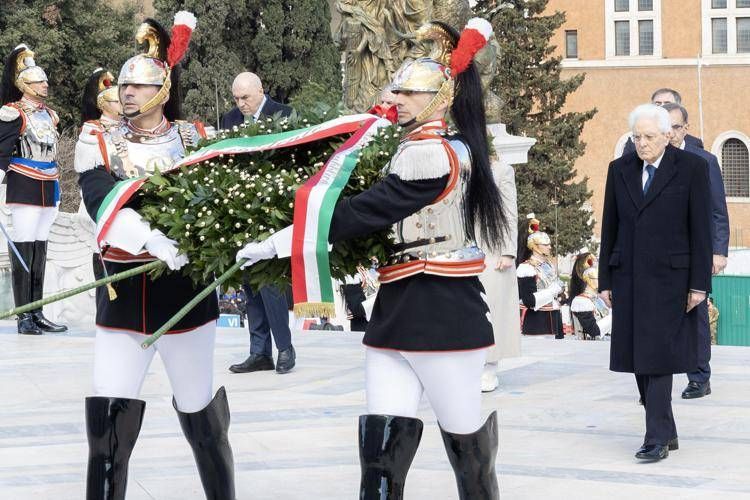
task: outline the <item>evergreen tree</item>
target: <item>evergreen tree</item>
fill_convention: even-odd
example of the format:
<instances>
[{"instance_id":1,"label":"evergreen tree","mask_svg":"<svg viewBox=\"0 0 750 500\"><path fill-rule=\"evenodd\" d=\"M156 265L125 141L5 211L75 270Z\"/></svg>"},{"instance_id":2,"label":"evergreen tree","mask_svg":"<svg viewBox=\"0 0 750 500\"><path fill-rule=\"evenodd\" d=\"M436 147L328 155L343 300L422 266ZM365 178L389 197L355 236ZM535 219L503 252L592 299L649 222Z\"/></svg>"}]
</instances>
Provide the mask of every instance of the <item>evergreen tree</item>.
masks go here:
<instances>
[{"instance_id":1,"label":"evergreen tree","mask_svg":"<svg viewBox=\"0 0 750 500\"><path fill-rule=\"evenodd\" d=\"M104 2L93 2L86 0L2 0L0 11L0 51L2 55L0 70L6 56L20 43L25 43L35 52L37 64L44 68L49 78L50 92L49 105L59 113L62 128L79 127L80 104L83 89L92 71L99 66L105 67L117 76L121 65L132 53L134 31L136 26L134 6L126 3L123 7L115 8Z\"/></svg>"},{"instance_id":2,"label":"evergreen tree","mask_svg":"<svg viewBox=\"0 0 750 500\"><path fill-rule=\"evenodd\" d=\"M191 10L198 17L198 27L183 67L181 85L184 92L184 110L187 116L198 117L214 123L217 115L226 112L234 105L231 94L232 79L241 71L254 71L263 81L265 91L278 101L287 102L308 84L320 85L340 95L340 78L339 55L333 43L330 28L330 13L327 0L217 0L209 2L202 0L155 0L154 4L160 20L168 26L174 13L179 10Z\"/></svg>"},{"instance_id":3,"label":"evergreen tree","mask_svg":"<svg viewBox=\"0 0 750 500\"><path fill-rule=\"evenodd\" d=\"M550 45L551 36L564 23L565 13L544 14L548 0L479 0L475 9L477 13L491 22L501 47L498 73L492 83L492 90L502 98L504 104L501 114L509 133L536 137L538 143L530 150L528 163L517 167L516 179L518 194L519 238L524 247L527 234L526 214L533 212L558 246L552 250L559 255L564 255L578 250L592 238L591 212L584 209L584 203L592 196L587 186L587 177L577 181L574 162L584 153L585 145L579 138L585 123L597 112L593 109L582 113L562 111L568 95L580 87L584 79L583 73L566 80L561 78L561 58L552 56L555 47Z\"/></svg>"}]
</instances>

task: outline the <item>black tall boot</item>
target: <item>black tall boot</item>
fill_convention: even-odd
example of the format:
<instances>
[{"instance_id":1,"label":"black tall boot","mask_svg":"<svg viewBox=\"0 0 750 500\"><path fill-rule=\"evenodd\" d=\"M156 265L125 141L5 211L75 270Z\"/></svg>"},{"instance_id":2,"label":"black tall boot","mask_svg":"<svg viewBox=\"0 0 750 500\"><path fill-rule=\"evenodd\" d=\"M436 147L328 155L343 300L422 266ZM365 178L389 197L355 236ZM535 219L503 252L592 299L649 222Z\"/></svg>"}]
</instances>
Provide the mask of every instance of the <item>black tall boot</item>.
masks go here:
<instances>
[{"instance_id":1,"label":"black tall boot","mask_svg":"<svg viewBox=\"0 0 750 500\"><path fill-rule=\"evenodd\" d=\"M495 460L498 448L497 413L493 412L482 427L473 433L469 434L455 434L444 431L441 427L441 433L446 451L456 477L460 500L499 500L499 489L495 467Z\"/></svg>"},{"instance_id":2,"label":"black tall boot","mask_svg":"<svg viewBox=\"0 0 750 500\"><path fill-rule=\"evenodd\" d=\"M10 246L8 244L8 250L11 266L12 284L15 306L18 307L28 304L32 301L32 289L33 275L25 270ZM41 335L42 331L35 325L31 312L18 314L17 321L18 333L29 335ZM15 242L15 246L31 272L34 252L34 242Z\"/></svg>"},{"instance_id":3,"label":"black tall boot","mask_svg":"<svg viewBox=\"0 0 750 500\"><path fill-rule=\"evenodd\" d=\"M201 480L207 500L235 500L235 493L233 459L233 455L228 439L228 430L230 422L230 413L225 388L221 387L217 392L212 401L202 410L192 413L184 413L178 410L174 398L172 403L177 413L183 432L193 451Z\"/></svg>"},{"instance_id":4,"label":"black tall boot","mask_svg":"<svg viewBox=\"0 0 750 500\"><path fill-rule=\"evenodd\" d=\"M421 439L423 428L422 420L406 417L382 415L362 415L359 419L359 446L361 470L360 500L401 500L407 474Z\"/></svg>"},{"instance_id":5,"label":"black tall boot","mask_svg":"<svg viewBox=\"0 0 750 500\"><path fill-rule=\"evenodd\" d=\"M145 409L145 401L133 399L100 397L87 397L86 402L86 423L89 448L86 495L86 500L124 500L127 486L128 461L139 434Z\"/></svg>"},{"instance_id":6,"label":"black tall boot","mask_svg":"<svg viewBox=\"0 0 750 500\"><path fill-rule=\"evenodd\" d=\"M47 241L34 241L34 255L33 264L31 268L33 280L32 283L32 302L43 299L44 280L47 256ZM34 322L41 331L57 333L67 331L67 326L55 324L43 316L42 307L31 312Z\"/></svg>"}]
</instances>

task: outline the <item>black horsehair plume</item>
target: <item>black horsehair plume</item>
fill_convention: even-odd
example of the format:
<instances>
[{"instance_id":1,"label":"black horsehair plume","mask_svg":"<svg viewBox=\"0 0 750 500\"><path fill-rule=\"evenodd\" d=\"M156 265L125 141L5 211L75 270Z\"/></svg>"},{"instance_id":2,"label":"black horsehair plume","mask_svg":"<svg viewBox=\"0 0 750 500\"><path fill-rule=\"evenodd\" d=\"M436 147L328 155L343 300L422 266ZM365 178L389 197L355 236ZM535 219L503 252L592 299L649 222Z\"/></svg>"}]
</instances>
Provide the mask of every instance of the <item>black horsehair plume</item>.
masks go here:
<instances>
[{"instance_id":1,"label":"black horsehair plume","mask_svg":"<svg viewBox=\"0 0 750 500\"><path fill-rule=\"evenodd\" d=\"M455 95L450 111L455 125L463 139L468 144L472 158L472 168L464 194L464 225L468 239L476 241L479 236L485 248L490 251L499 251L503 237L508 234L506 217L503 210L501 195L493 177L489 156L488 139L481 81L476 65L472 62L467 69L455 77ZM455 46L459 37L458 32L447 24L435 22L453 36Z\"/></svg>"},{"instance_id":2,"label":"black horsehair plume","mask_svg":"<svg viewBox=\"0 0 750 500\"><path fill-rule=\"evenodd\" d=\"M15 80L17 65L17 57L23 50L27 50L29 48L22 44L15 48L5 60L1 86L0 104L4 105L13 102L20 100L23 94L15 85Z\"/></svg>"},{"instance_id":3,"label":"black horsehair plume","mask_svg":"<svg viewBox=\"0 0 750 500\"><path fill-rule=\"evenodd\" d=\"M87 121L99 119L102 114L97 105L97 100L99 92L99 81L100 77L106 70L100 67L99 66L92 74L87 81L82 98L81 109L81 124Z\"/></svg>"}]
</instances>

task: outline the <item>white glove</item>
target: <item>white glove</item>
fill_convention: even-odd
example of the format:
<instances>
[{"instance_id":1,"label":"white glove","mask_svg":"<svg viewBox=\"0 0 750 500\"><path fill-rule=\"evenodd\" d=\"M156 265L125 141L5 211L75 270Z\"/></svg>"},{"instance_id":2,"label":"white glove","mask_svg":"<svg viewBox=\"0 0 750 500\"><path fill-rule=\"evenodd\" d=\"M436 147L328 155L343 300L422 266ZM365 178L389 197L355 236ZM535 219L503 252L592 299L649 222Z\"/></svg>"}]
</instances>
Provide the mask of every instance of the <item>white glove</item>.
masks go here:
<instances>
[{"instance_id":1,"label":"white glove","mask_svg":"<svg viewBox=\"0 0 750 500\"><path fill-rule=\"evenodd\" d=\"M260 242L252 242L248 244L236 253L236 262L246 258L248 260L241 266L241 270L252 265L259 261L273 258L278 254L271 238L268 238Z\"/></svg>"},{"instance_id":2,"label":"white glove","mask_svg":"<svg viewBox=\"0 0 750 500\"><path fill-rule=\"evenodd\" d=\"M174 270L178 270L189 262L188 257L183 254L179 254L179 250L175 241L168 238L162 233L158 231L154 231L152 235L146 242L144 246L147 251L153 256L166 263L169 269Z\"/></svg>"},{"instance_id":3,"label":"white glove","mask_svg":"<svg viewBox=\"0 0 750 500\"><path fill-rule=\"evenodd\" d=\"M538 310L542 307L548 304L553 302L555 298L559 295L562 290L562 288L559 283L553 283L552 285L533 294L535 298L535 305L534 310Z\"/></svg>"},{"instance_id":4,"label":"white glove","mask_svg":"<svg viewBox=\"0 0 750 500\"><path fill-rule=\"evenodd\" d=\"M606 334L611 334L612 326L612 313L600 319L596 323L599 328L602 339Z\"/></svg>"}]
</instances>

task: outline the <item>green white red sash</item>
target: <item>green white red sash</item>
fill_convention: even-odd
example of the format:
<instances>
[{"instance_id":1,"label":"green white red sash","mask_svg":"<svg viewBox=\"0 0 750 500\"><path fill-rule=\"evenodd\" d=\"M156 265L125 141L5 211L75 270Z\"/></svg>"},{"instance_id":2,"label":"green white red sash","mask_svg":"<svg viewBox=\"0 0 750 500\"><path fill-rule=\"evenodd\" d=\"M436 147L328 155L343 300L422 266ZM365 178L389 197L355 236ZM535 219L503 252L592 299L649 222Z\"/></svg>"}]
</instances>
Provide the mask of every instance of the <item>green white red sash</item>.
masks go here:
<instances>
[{"instance_id":1,"label":"green white red sash","mask_svg":"<svg viewBox=\"0 0 750 500\"><path fill-rule=\"evenodd\" d=\"M298 190L295 196L294 223L291 260L293 296L295 314L299 317L325 316L330 317L335 316L334 299L328 252L328 237L333 211L342 189L346 186L349 178L358 161L359 152L369 141L379 128L391 124L385 120L371 115L360 129L351 136L329 159L324 167Z\"/></svg>"}]
</instances>

